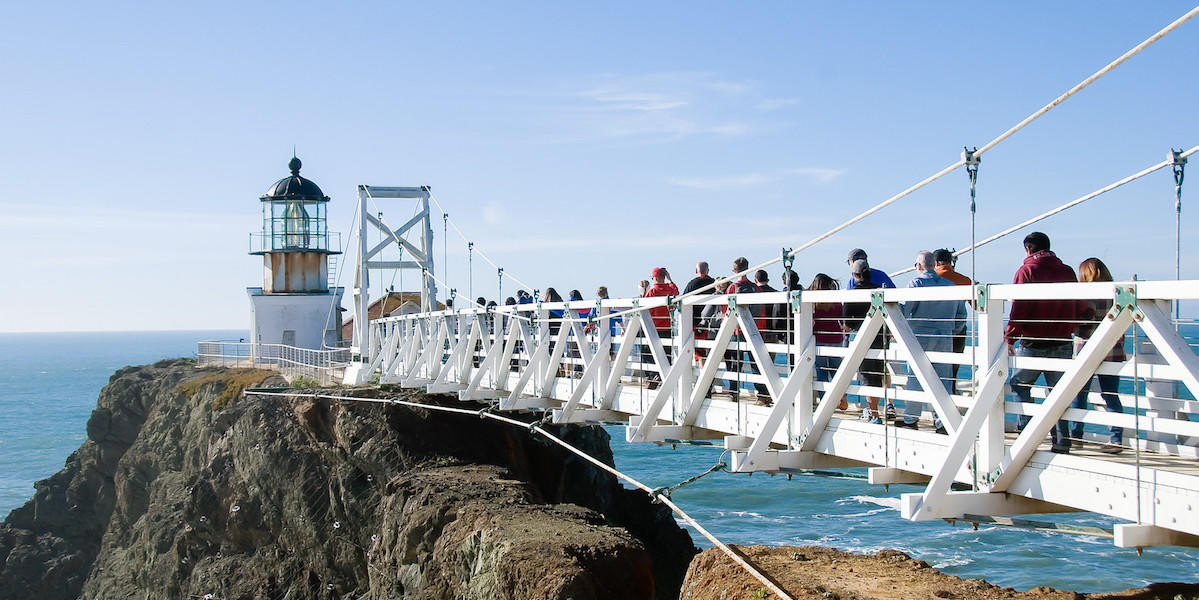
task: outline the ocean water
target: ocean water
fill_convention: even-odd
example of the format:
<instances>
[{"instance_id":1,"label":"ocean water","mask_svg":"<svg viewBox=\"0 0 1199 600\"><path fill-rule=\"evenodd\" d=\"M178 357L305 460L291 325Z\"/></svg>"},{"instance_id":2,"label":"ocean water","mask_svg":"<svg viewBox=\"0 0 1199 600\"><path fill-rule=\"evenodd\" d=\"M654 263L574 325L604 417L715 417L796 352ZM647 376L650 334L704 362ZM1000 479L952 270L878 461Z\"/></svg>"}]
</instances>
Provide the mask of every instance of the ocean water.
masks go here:
<instances>
[{"instance_id":1,"label":"ocean water","mask_svg":"<svg viewBox=\"0 0 1199 600\"><path fill-rule=\"evenodd\" d=\"M919 491L918 486L872 486L861 480L806 476L735 475L719 471L673 493L673 499L726 544L823 545L861 553L896 547L954 576L984 578L996 584L1023 590L1041 585L1086 592L1116 591L1156 581L1199 581L1199 550L1170 547L1145 549L1143 556L1130 549L1117 549L1107 540L1000 527L951 525L941 521L913 523L898 517L898 494ZM194 356L196 342L203 339L235 339L247 336L245 331L156 332L29 334L0 334L0 515L21 505L33 494L32 482L53 475L85 438L85 425L101 388L115 370L127 365L148 364L164 358ZM608 427L618 468L652 487L672 485L709 468L719 460L722 450L713 446L661 446L625 443L623 427ZM1110 528L1111 519L1084 513L1055 519L1065 522ZM708 547L707 540L692 532L698 545Z\"/></svg>"}]
</instances>

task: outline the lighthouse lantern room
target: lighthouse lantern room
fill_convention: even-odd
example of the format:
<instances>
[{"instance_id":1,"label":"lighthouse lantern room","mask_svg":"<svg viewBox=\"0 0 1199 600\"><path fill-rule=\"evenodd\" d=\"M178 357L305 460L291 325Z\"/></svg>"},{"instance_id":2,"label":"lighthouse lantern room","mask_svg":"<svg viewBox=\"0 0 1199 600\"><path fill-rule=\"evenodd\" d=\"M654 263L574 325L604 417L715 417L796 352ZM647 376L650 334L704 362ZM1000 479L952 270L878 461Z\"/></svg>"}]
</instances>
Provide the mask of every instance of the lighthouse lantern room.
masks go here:
<instances>
[{"instance_id":1,"label":"lighthouse lantern room","mask_svg":"<svg viewBox=\"0 0 1199 600\"><path fill-rule=\"evenodd\" d=\"M278 181L260 198L263 218L261 232L251 234L250 254L263 256L264 275L262 288L246 288L251 301L251 339L257 344L280 344L304 348L339 347L341 342L340 311L342 288L329 288L331 255L340 254L340 250L331 247L327 221L327 205L329 200L316 183L299 175L302 162L294 156L288 164L291 175Z\"/></svg>"}]
</instances>

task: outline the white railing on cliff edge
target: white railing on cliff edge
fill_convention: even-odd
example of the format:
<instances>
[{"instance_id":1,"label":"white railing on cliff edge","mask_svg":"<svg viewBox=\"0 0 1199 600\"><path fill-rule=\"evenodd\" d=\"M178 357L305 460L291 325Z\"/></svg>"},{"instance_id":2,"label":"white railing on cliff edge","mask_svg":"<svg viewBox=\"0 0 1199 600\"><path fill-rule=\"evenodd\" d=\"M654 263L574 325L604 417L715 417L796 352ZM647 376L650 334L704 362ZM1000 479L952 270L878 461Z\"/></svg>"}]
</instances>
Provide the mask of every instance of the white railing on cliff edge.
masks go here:
<instances>
[{"instance_id":1,"label":"white railing on cliff edge","mask_svg":"<svg viewBox=\"0 0 1199 600\"><path fill-rule=\"evenodd\" d=\"M197 355L197 366L218 366L240 368L260 368L276 370L290 380L302 377L314 380L324 386L340 383L346 366L352 357L348 348L318 350L278 344L261 344L242 342L209 340L198 342Z\"/></svg>"}]
</instances>

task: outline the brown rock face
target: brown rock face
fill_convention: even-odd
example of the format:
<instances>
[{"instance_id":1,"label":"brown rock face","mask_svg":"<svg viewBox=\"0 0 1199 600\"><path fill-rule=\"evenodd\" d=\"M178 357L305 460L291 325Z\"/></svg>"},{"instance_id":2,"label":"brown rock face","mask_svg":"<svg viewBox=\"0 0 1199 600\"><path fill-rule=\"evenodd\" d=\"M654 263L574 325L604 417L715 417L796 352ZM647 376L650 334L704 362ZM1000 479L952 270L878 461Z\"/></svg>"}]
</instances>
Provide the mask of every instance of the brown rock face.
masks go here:
<instances>
[{"instance_id":1,"label":"brown rock face","mask_svg":"<svg viewBox=\"0 0 1199 600\"><path fill-rule=\"evenodd\" d=\"M289 398L241 398L215 409L222 389L239 381L173 361L148 367L123 369L111 378L88 425L88 439L57 475L37 484L35 497L0 526L0 596L7 598L259 598L498 598L525 599L674 598L695 548L667 511L558 447L539 442L522 429L479 418L388 405ZM558 431L563 438L611 464L606 432L599 428L567 426ZM185 384L205 376L202 386Z\"/></svg>"},{"instance_id":2,"label":"brown rock face","mask_svg":"<svg viewBox=\"0 0 1199 600\"><path fill-rule=\"evenodd\" d=\"M737 550L796 600L818 600L836 598L843 600L925 600L933 598L983 600L1173 600L1177 593L1188 599L1199 594L1199 584L1164 583L1112 594L1085 594L1042 587L1023 592L995 586L981 579L964 579L944 574L898 550L883 550L871 555L847 553L831 548L810 546L798 547L744 546ZM730 600L736 598L776 598L766 587L717 549L708 549L697 556L690 566L680 594L680 600Z\"/></svg>"}]
</instances>

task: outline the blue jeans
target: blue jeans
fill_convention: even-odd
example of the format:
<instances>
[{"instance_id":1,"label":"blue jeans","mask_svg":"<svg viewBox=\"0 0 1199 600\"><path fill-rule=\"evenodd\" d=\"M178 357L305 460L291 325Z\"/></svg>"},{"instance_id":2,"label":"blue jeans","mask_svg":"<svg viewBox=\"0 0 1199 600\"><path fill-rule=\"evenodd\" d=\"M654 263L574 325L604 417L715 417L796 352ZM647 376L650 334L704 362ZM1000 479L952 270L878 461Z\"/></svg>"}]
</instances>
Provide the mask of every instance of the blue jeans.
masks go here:
<instances>
[{"instance_id":1,"label":"blue jeans","mask_svg":"<svg viewBox=\"0 0 1199 600\"><path fill-rule=\"evenodd\" d=\"M840 365L841 361L841 357L829 356L815 356L815 367L814 379L818 382L830 382L835 372Z\"/></svg>"},{"instance_id":2,"label":"blue jeans","mask_svg":"<svg viewBox=\"0 0 1199 600\"><path fill-rule=\"evenodd\" d=\"M1117 394L1120 381L1118 375L1096 375L1101 393L1103 399L1109 412L1123 413L1122 404ZM1089 381L1076 398L1072 406L1076 408L1087 409L1087 397L1090 391ZM1110 443L1115 444L1122 444L1123 431L1122 427L1110 427ZM1073 422L1071 438L1082 439L1084 422Z\"/></svg>"},{"instance_id":3,"label":"blue jeans","mask_svg":"<svg viewBox=\"0 0 1199 600\"><path fill-rule=\"evenodd\" d=\"M1034 403L1031 394L1031 386L1043 375L1047 386L1051 388L1056 385L1062 376L1062 372L1027 368L1013 370L1010 380L1012 392L1021 403ZM1070 342L1048 346L1042 346L1030 347L1021 342L1016 347L1016 357L1072 358L1073 350ZM1055 429L1051 430L1051 436L1054 445L1069 446L1070 421L1060 420ZM1022 414L1019 418L1019 426L1022 431L1032 418Z\"/></svg>"},{"instance_id":4,"label":"blue jeans","mask_svg":"<svg viewBox=\"0 0 1199 600\"><path fill-rule=\"evenodd\" d=\"M933 363L934 370L948 393L953 394L953 364L947 363ZM909 424L917 422L924 408L927 403L919 401L905 401L904 422ZM908 377L906 389L920 391L922 387L909 364L907 367ZM940 419L934 418L934 427L941 427Z\"/></svg>"}]
</instances>

